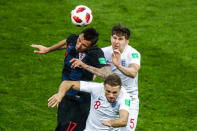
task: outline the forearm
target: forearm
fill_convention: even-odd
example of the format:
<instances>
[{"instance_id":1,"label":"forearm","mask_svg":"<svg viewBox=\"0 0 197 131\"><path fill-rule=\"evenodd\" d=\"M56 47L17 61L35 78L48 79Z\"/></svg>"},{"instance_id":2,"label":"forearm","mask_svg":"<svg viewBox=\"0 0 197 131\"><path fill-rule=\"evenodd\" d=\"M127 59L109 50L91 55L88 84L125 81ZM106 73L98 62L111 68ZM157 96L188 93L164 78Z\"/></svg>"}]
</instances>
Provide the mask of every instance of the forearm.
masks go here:
<instances>
[{"instance_id":1,"label":"forearm","mask_svg":"<svg viewBox=\"0 0 197 131\"><path fill-rule=\"evenodd\" d=\"M60 84L59 88L58 93L62 98L71 87L72 89L72 83L68 81L64 81Z\"/></svg>"},{"instance_id":2,"label":"forearm","mask_svg":"<svg viewBox=\"0 0 197 131\"><path fill-rule=\"evenodd\" d=\"M80 82L78 81L63 81L60 85L58 93L54 94L53 96L48 99L48 106L50 107L54 107L59 104L66 93L70 88L72 88L76 90L79 90L80 88Z\"/></svg>"},{"instance_id":3,"label":"forearm","mask_svg":"<svg viewBox=\"0 0 197 131\"><path fill-rule=\"evenodd\" d=\"M50 50L47 52L51 52L55 50L61 49L65 49L67 46L66 40L63 40L54 45L48 48Z\"/></svg>"},{"instance_id":4,"label":"forearm","mask_svg":"<svg viewBox=\"0 0 197 131\"><path fill-rule=\"evenodd\" d=\"M121 119L117 119L115 120L110 120L109 122L112 128L113 127L123 127L127 125L127 120Z\"/></svg>"},{"instance_id":5,"label":"forearm","mask_svg":"<svg viewBox=\"0 0 197 131\"><path fill-rule=\"evenodd\" d=\"M87 70L92 73L98 77L102 78L103 79L104 79L111 74L112 74L112 73L109 67L107 66L100 68L96 68L92 66L86 65L88 64L83 64L82 68L86 69Z\"/></svg>"},{"instance_id":6,"label":"forearm","mask_svg":"<svg viewBox=\"0 0 197 131\"><path fill-rule=\"evenodd\" d=\"M119 119L106 121L102 122L103 125L111 127L123 127L127 125L128 119L128 115L129 115L128 111L124 110L120 110L119 115L120 115Z\"/></svg>"},{"instance_id":7,"label":"forearm","mask_svg":"<svg viewBox=\"0 0 197 131\"><path fill-rule=\"evenodd\" d=\"M131 77L132 78L136 77L137 73L138 73L138 69L135 67L126 67L119 65L120 66L116 66L118 70L119 69L124 75Z\"/></svg>"}]
</instances>

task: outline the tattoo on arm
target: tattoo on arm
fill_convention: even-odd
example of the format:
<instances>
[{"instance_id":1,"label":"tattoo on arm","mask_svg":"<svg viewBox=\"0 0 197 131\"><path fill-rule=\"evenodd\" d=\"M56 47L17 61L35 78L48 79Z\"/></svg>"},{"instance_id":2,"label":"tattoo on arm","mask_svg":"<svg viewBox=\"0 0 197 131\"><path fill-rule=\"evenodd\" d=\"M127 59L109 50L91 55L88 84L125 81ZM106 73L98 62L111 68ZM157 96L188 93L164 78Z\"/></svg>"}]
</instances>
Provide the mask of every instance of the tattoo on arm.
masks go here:
<instances>
[{"instance_id":1,"label":"tattoo on arm","mask_svg":"<svg viewBox=\"0 0 197 131\"><path fill-rule=\"evenodd\" d=\"M109 75L112 74L112 73L109 67L107 66L105 66L101 68L96 68L92 66L86 65L84 65L83 68L96 75L96 76L101 78L104 79Z\"/></svg>"}]
</instances>

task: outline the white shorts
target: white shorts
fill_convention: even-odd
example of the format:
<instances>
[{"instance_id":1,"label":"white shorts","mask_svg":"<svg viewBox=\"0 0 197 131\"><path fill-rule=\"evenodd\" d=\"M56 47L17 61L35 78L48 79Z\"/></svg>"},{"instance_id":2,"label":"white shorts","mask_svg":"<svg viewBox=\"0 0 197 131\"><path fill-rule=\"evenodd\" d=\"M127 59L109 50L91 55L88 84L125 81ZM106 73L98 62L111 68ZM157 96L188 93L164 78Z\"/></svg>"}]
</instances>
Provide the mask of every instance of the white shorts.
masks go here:
<instances>
[{"instance_id":1,"label":"white shorts","mask_svg":"<svg viewBox=\"0 0 197 131\"><path fill-rule=\"evenodd\" d=\"M139 101L138 97L134 97L136 98L131 98L131 105L129 114L128 123L126 127L122 127L121 126L120 131L135 131L136 125L137 125L137 121L139 110Z\"/></svg>"}]
</instances>

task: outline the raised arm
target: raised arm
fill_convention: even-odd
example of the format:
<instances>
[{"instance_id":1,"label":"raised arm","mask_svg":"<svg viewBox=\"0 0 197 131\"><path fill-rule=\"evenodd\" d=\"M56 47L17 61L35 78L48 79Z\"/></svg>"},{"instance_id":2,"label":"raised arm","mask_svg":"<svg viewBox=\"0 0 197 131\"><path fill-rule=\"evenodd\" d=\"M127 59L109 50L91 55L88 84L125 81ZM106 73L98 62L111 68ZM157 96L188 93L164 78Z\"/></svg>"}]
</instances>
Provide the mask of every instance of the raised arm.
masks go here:
<instances>
[{"instance_id":1,"label":"raised arm","mask_svg":"<svg viewBox=\"0 0 197 131\"><path fill-rule=\"evenodd\" d=\"M67 47L67 43L66 40L63 40L59 42L50 47L48 47L41 45L36 45L34 44L30 46L37 49L39 50L34 50L34 53L41 54L49 53L50 52L60 49L65 49Z\"/></svg>"},{"instance_id":2,"label":"raised arm","mask_svg":"<svg viewBox=\"0 0 197 131\"><path fill-rule=\"evenodd\" d=\"M53 96L48 99L48 106L50 107L54 107L59 104L66 93L70 88L73 88L74 90L78 90L79 92L80 88L80 81L63 81L60 85L58 93L54 94Z\"/></svg>"},{"instance_id":3,"label":"raised arm","mask_svg":"<svg viewBox=\"0 0 197 131\"><path fill-rule=\"evenodd\" d=\"M85 69L92 73L98 77L102 78L103 79L104 79L111 74L112 74L112 70L111 72L110 67L106 66L99 68L95 68L97 67L90 66L82 62L81 60L77 59L75 59L75 58L70 61L72 63L71 67L73 68L80 67Z\"/></svg>"},{"instance_id":4,"label":"raised arm","mask_svg":"<svg viewBox=\"0 0 197 131\"><path fill-rule=\"evenodd\" d=\"M122 127L127 126L128 118L129 114L128 111L122 109L122 110L119 111L119 117L120 115L119 119L106 121L102 122L103 125L111 127Z\"/></svg>"},{"instance_id":5,"label":"raised arm","mask_svg":"<svg viewBox=\"0 0 197 131\"><path fill-rule=\"evenodd\" d=\"M120 64L120 61L121 53L118 51L116 49L112 55L112 59L113 63L117 68L118 69L124 74L128 76L133 78L136 77L137 74L140 68L141 67L137 64L133 64L135 63L129 65L128 67L125 67Z\"/></svg>"}]
</instances>

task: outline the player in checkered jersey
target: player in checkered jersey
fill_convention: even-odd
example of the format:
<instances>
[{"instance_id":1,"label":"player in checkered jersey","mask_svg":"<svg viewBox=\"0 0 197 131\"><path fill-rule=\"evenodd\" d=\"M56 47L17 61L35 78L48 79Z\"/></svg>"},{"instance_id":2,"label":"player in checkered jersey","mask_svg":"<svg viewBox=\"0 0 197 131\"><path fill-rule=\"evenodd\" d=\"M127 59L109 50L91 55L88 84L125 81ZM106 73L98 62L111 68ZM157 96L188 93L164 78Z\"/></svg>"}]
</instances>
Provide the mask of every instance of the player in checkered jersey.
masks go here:
<instances>
[{"instance_id":1,"label":"player in checkered jersey","mask_svg":"<svg viewBox=\"0 0 197 131\"><path fill-rule=\"evenodd\" d=\"M80 34L72 34L66 39L61 41L54 45L50 47L48 47L41 45L32 45L32 47L38 49L33 52L40 54L44 54L61 49L67 50L66 51L64 60L64 64L62 72L62 81L64 80L77 81L81 80L84 81L92 81L93 77L92 73L82 68L79 68L75 63L75 59L79 59L88 65L94 66L104 71L100 71L102 72L106 72L110 71L109 67L106 64L103 51L99 48L98 47L96 43L97 43L99 36L98 32L93 28L88 28L83 30ZM87 117L89 113L90 101L90 97L89 93L81 92L70 89L67 93L62 100L58 107L57 123L56 131L64 131L69 129L70 125L71 124L75 124L77 125L73 131L81 131L85 128L85 124ZM102 77L105 77L105 73L104 76Z\"/></svg>"},{"instance_id":2,"label":"player in checkered jersey","mask_svg":"<svg viewBox=\"0 0 197 131\"><path fill-rule=\"evenodd\" d=\"M130 131L134 131L136 127L139 110L138 88L138 72L140 68L140 62L141 56L139 52L135 49L129 45L130 30L128 28L124 27L121 25L117 25L112 28L111 43L113 45L103 48L102 49L104 53L107 63L110 67L113 73L115 73L119 75L126 90L129 94L132 100L131 102L131 106L127 129L123 129L123 131L127 130ZM76 60L77 66L79 66L93 73L97 76L104 78L103 75L110 75L106 73L108 72L102 72L97 68L85 64L79 60Z\"/></svg>"},{"instance_id":3,"label":"player in checkered jersey","mask_svg":"<svg viewBox=\"0 0 197 131\"><path fill-rule=\"evenodd\" d=\"M111 131L118 131L121 129L117 127L123 127L127 125L130 107L130 98L125 88L121 88L122 83L120 78L117 74L112 74L107 77L103 83L88 82L82 81L63 81L60 86L58 93L53 95L48 101L48 106L54 107L55 106L61 101L65 93L71 88L75 90L91 93L91 101L90 112L86 123L86 127L84 131L98 131L102 130ZM74 124L70 126L70 128L74 128Z\"/></svg>"}]
</instances>

